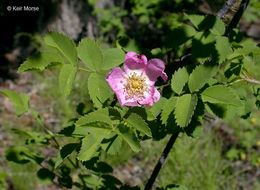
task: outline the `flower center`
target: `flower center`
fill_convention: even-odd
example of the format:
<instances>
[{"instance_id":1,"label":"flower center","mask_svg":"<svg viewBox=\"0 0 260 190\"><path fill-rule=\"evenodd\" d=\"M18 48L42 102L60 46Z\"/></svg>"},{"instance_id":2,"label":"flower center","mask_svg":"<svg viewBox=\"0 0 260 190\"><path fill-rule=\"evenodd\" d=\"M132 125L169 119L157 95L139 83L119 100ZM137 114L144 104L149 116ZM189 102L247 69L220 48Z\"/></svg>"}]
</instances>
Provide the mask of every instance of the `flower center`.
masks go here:
<instances>
[{"instance_id":1,"label":"flower center","mask_svg":"<svg viewBox=\"0 0 260 190\"><path fill-rule=\"evenodd\" d=\"M134 72L129 75L131 76L126 77L126 80L127 82L124 88L124 89L127 94L126 99L133 98L137 100L141 100L144 99L144 93L147 92L148 92L148 87L146 83L145 84L146 79L141 73L138 77L137 73Z\"/></svg>"}]
</instances>

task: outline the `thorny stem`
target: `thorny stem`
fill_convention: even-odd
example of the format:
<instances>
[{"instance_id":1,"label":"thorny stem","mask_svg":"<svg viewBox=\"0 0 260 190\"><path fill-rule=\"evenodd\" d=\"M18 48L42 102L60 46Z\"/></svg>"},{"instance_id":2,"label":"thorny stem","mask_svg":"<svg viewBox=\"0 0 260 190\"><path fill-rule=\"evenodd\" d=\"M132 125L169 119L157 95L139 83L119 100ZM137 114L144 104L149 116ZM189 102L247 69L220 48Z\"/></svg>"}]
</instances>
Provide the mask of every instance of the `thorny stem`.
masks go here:
<instances>
[{"instance_id":1,"label":"thorny stem","mask_svg":"<svg viewBox=\"0 0 260 190\"><path fill-rule=\"evenodd\" d=\"M162 154L155 167L151 176L150 177L150 178L147 183L144 190L150 190L152 187L155 181L155 180L157 177L161 168L165 161L168 155L176 140L178 136L179 132L173 134L172 135L165 148Z\"/></svg>"}]
</instances>

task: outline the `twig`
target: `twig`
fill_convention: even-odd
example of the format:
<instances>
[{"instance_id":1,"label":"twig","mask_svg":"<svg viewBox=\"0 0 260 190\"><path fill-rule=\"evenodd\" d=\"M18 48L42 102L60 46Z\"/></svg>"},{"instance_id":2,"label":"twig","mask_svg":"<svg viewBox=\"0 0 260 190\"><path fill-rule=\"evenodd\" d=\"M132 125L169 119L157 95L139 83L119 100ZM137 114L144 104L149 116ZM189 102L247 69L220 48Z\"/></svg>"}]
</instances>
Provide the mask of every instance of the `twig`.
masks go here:
<instances>
[{"instance_id":1,"label":"twig","mask_svg":"<svg viewBox=\"0 0 260 190\"><path fill-rule=\"evenodd\" d=\"M253 78L249 78L244 75L240 75L241 78L246 81L253 84L259 85L260 83L260 81L257 80Z\"/></svg>"},{"instance_id":2,"label":"twig","mask_svg":"<svg viewBox=\"0 0 260 190\"><path fill-rule=\"evenodd\" d=\"M233 17L225 33L225 35L229 34L229 33L232 29L236 27L242 16L248 5L250 1L251 0L242 0L242 1L237 12L236 13Z\"/></svg>"},{"instance_id":3,"label":"twig","mask_svg":"<svg viewBox=\"0 0 260 190\"><path fill-rule=\"evenodd\" d=\"M218 18L222 18L228 11L236 1L237 0L227 0L227 1L219 11L218 10L217 16Z\"/></svg>"},{"instance_id":4,"label":"twig","mask_svg":"<svg viewBox=\"0 0 260 190\"><path fill-rule=\"evenodd\" d=\"M150 178L147 183L144 190L150 190L152 187L155 181L155 180L157 177L162 166L165 162L166 158L167 158L168 154L173 146L178 136L179 132L173 134L172 135L165 148L162 154L155 167L151 176L150 177Z\"/></svg>"}]
</instances>

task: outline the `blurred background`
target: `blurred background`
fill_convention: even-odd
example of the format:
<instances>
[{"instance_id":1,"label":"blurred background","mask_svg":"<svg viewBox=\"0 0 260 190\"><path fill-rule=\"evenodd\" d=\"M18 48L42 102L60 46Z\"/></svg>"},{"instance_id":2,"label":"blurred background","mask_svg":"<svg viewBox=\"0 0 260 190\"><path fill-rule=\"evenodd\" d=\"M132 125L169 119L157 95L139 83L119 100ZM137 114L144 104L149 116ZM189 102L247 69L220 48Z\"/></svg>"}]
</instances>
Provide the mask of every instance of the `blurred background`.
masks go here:
<instances>
[{"instance_id":1,"label":"blurred background","mask_svg":"<svg viewBox=\"0 0 260 190\"><path fill-rule=\"evenodd\" d=\"M84 73L79 73L69 100L60 100L60 92L55 89L58 84L58 73L55 68L41 73L27 73L17 74L17 68L31 55L39 51L43 44L42 37L47 31L58 31L68 36L77 43L84 37L96 38L104 46L114 47L118 42L130 50L146 54L149 58L155 56L161 58L168 64L174 64L181 56L186 54L188 50L183 47L177 49L168 44L170 38L174 41L175 36L171 35L171 31L185 22L184 12L191 14L207 14L216 15L226 1L222 0L84 0L34 0L29 1L1 0L0 5L0 24L1 28L0 47L0 89L8 89L26 93L30 96L32 106L42 114L47 124L56 131L60 130L64 122L64 118L71 118L77 114L76 109L80 102L87 102L89 98L85 81L88 76ZM209 117L202 130L195 138L184 136L178 139L166 163L161 171L157 184L162 186L172 183L182 184L191 189L205 189L209 190L222 189L238 189L255 190L260 189L260 113L259 108L255 108L253 112L243 118L227 116L222 119ZM29 116L24 115L18 119L15 115L13 104L5 96L0 96L0 189L28 190L33 189L63 189L52 185L40 185L35 177L36 165L29 163L24 167L12 162L8 162L4 157L4 148L14 145L24 144L24 139L20 139L10 130L17 127L25 129L35 127L35 130L41 130ZM149 177L155 164L168 140L167 138L161 141L145 141L142 146L143 152L136 154L127 148L123 148L119 155L103 158L114 167L114 175L129 185L140 185ZM249 5L239 24L239 29L243 38L253 38L259 47L260 37L260 0L251 0ZM224 23L228 23L237 10L241 1L238 0L223 18ZM19 11L20 6L27 6L39 8L31 11ZM45 153L46 157L53 157L56 153L51 150ZM12 10L7 10L9 5ZM260 70L254 71L259 74Z\"/></svg>"}]
</instances>

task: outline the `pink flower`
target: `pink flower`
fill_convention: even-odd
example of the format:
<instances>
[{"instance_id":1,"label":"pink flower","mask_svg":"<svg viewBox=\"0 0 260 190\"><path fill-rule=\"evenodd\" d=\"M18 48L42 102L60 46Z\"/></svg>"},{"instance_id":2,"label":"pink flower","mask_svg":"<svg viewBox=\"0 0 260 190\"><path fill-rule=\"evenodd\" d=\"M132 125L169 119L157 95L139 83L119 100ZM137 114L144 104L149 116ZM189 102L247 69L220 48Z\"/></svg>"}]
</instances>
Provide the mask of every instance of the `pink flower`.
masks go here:
<instances>
[{"instance_id":1,"label":"pink flower","mask_svg":"<svg viewBox=\"0 0 260 190\"><path fill-rule=\"evenodd\" d=\"M160 75L165 82L168 77L164 71L165 67L164 63L159 59L151 59L148 63L145 55L138 55L134 52L128 52L125 57L124 68L125 72L121 69L117 67L112 69L110 73L106 77L107 82L108 82L112 89L115 93L118 99L121 106L130 106L147 105L151 106L160 99L160 94L154 85Z\"/></svg>"}]
</instances>

